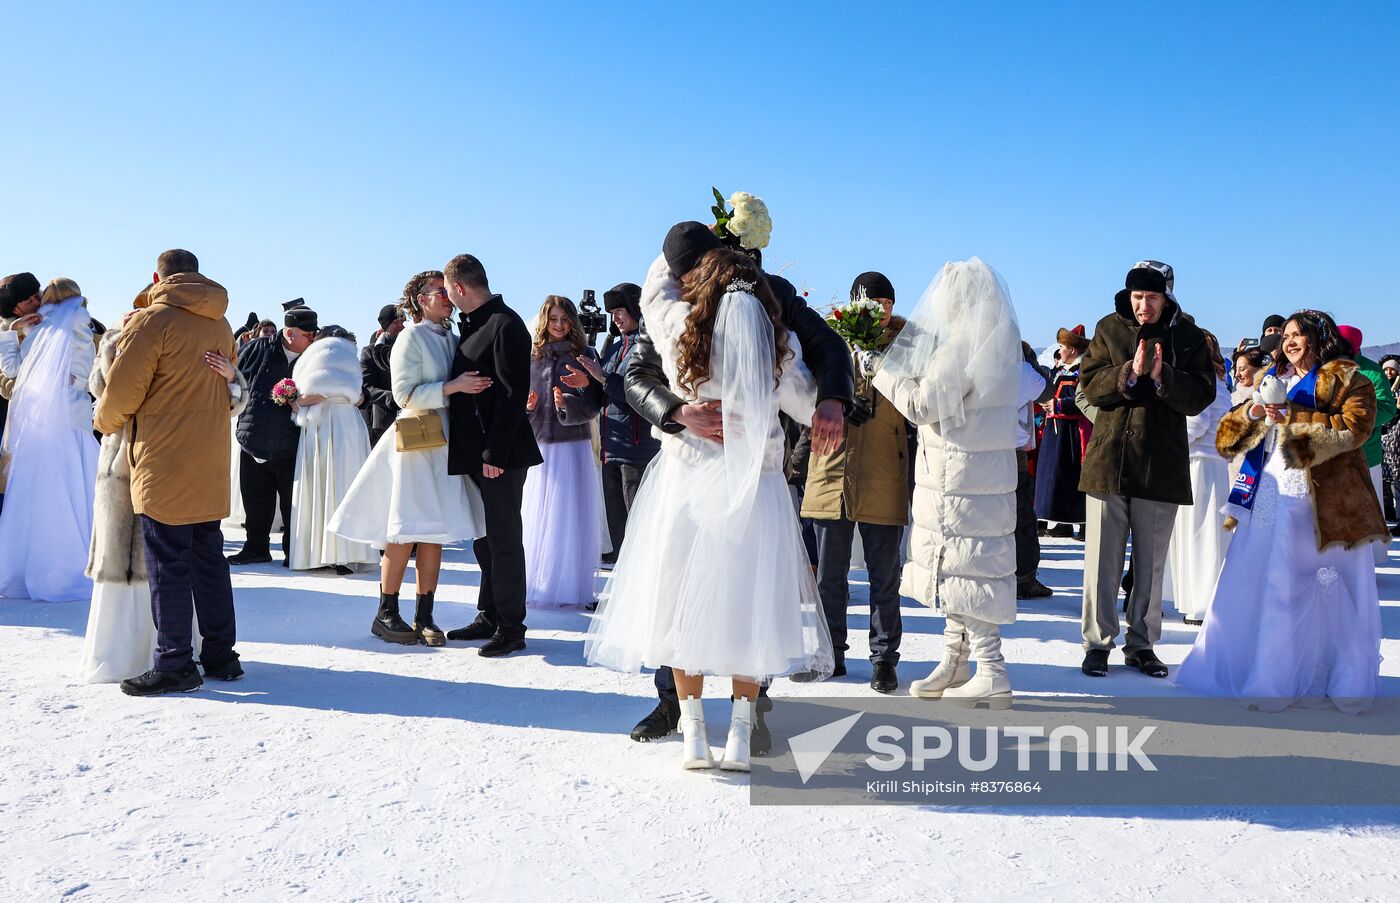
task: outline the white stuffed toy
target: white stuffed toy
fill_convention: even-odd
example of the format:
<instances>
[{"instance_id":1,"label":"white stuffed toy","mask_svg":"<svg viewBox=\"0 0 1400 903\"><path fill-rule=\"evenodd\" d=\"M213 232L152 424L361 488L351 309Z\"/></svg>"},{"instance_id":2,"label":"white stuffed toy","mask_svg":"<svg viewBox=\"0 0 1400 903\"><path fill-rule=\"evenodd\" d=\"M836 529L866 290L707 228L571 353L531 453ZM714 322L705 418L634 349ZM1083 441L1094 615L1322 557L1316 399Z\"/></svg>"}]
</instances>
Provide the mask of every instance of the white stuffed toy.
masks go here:
<instances>
[{"instance_id":1,"label":"white stuffed toy","mask_svg":"<svg viewBox=\"0 0 1400 903\"><path fill-rule=\"evenodd\" d=\"M1259 404L1267 406L1281 406L1287 404L1287 389L1285 383L1276 376L1268 375L1262 379L1254 394L1254 401Z\"/></svg>"}]
</instances>

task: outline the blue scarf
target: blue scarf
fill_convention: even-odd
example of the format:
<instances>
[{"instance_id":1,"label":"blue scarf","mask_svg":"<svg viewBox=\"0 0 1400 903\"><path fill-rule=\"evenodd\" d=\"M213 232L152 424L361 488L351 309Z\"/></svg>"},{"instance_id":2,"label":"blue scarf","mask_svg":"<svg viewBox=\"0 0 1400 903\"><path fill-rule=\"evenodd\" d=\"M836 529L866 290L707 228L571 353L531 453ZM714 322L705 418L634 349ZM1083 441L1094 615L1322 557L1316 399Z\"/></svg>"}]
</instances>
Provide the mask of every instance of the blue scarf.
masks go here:
<instances>
[{"instance_id":1,"label":"blue scarf","mask_svg":"<svg viewBox=\"0 0 1400 903\"><path fill-rule=\"evenodd\" d=\"M1251 511L1257 492L1259 477L1264 467L1267 441L1262 441L1247 453L1230 494L1227 504ZM1288 402L1312 409L1316 408L1315 390L1320 366L1316 366L1287 393ZM1271 368L1266 375L1276 376L1276 368Z\"/></svg>"}]
</instances>

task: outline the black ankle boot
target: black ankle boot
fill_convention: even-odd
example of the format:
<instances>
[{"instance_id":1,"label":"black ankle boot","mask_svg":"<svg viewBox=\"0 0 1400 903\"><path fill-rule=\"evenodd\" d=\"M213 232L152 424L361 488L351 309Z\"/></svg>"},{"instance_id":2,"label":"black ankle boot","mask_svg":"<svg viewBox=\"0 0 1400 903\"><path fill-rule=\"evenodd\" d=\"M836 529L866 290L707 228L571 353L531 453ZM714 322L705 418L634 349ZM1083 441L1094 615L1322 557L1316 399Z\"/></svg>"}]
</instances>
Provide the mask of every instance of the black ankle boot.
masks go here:
<instances>
[{"instance_id":1,"label":"black ankle boot","mask_svg":"<svg viewBox=\"0 0 1400 903\"><path fill-rule=\"evenodd\" d=\"M424 644L430 646L445 646L447 637L433 621L433 611L435 592L417 594L417 599L413 629Z\"/></svg>"},{"instance_id":2,"label":"black ankle boot","mask_svg":"<svg viewBox=\"0 0 1400 903\"><path fill-rule=\"evenodd\" d=\"M381 588L379 609L372 626L372 634L388 642L409 645L416 645L419 640L416 631L403 621L399 613L399 604L398 593L384 593Z\"/></svg>"}]
</instances>

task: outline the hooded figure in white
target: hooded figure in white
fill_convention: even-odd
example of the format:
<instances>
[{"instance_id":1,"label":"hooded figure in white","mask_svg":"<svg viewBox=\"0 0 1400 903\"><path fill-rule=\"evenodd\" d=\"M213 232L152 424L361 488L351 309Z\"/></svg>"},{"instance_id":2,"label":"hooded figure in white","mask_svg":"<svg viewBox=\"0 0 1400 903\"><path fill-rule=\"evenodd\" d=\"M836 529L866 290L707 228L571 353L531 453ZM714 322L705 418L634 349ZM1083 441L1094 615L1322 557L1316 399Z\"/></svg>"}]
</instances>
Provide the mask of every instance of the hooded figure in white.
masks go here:
<instances>
[{"instance_id":1,"label":"hooded figure in white","mask_svg":"<svg viewBox=\"0 0 1400 903\"><path fill-rule=\"evenodd\" d=\"M337 327L327 327L322 333L333 332L314 341L295 363L292 378L301 397L319 396L323 399L313 404L300 404L294 419L302 431L298 446L292 504L293 532L291 568L299 570L378 563L378 555L369 544L350 541L325 530L341 499L345 497L370 452L367 427L356 405L362 397L362 377L355 342L336 333Z\"/></svg>"},{"instance_id":2,"label":"hooded figure in white","mask_svg":"<svg viewBox=\"0 0 1400 903\"><path fill-rule=\"evenodd\" d=\"M1011 703L1011 688L1000 649L999 626L1016 620L1015 547L1018 413L1023 404L1023 360L1019 330L1006 288L995 271L978 259L947 264L923 296L904 329L885 355L872 382L918 430L910 552L900 592L945 612L945 656L929 678L913 683L910 694L930 698L988 699L1001 706ZM976 677L970 677L967 665L970 652L977 663Z\"/></svg>"}]
</instances>

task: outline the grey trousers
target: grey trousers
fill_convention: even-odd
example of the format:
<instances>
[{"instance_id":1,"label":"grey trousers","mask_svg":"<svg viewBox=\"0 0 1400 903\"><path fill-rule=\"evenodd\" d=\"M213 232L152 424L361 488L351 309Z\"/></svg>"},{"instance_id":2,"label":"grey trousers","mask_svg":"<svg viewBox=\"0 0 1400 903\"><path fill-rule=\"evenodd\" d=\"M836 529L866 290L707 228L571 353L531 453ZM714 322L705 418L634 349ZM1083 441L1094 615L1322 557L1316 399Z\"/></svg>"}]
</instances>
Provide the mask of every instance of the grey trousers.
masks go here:
<instances>
[{"instance_id":1,"label":"grey trousers","mask_svg":"<svg viewBox=\"0 0 1400 903\"><path fill-rule=\"evenodd\" d=\"M1107 650L1113 648L1120 629L1118 596L1121 586L1129 530L1133 539L1134 580L1127 608L1128 627L1124 643L1124 655L1153 647L1161 635L1162 584L1178 505L1132 498L1090 494L1087 498L1082 630L1085 649Z\"/></svg>"}]
</instances>

